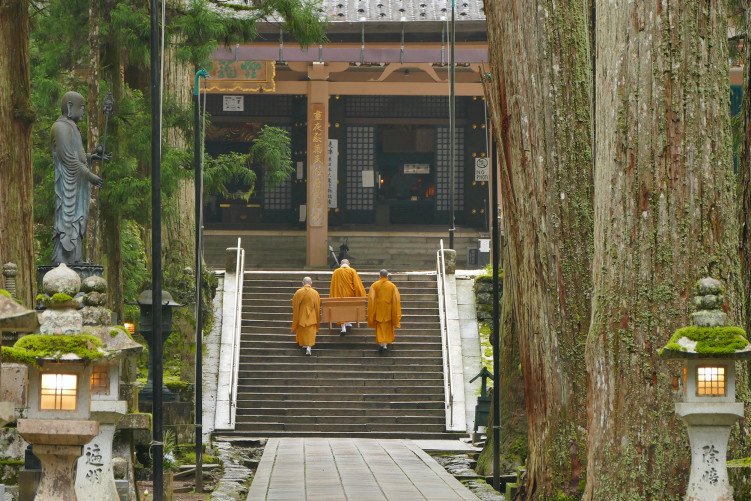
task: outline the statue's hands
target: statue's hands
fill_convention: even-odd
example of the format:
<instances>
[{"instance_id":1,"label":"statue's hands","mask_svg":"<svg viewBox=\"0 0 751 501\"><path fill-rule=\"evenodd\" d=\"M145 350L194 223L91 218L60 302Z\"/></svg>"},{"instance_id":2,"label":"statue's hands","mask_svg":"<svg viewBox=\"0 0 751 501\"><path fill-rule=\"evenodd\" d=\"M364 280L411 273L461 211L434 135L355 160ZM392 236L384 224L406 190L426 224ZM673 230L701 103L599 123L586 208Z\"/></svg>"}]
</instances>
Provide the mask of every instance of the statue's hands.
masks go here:
<instances>
[{"instance_id":1,"label":"statue's hands","mask_svg":"<svg viewBox=\"0 0 751 501\"><path fill-rule=\"evenodd\" d=\"M100 160L104 159L106 161L111 160L111 155L109 154L102 154L94 153L90 155L91 160L92 159L96 159Z\"/></svg>"},{"instance_id":2,"label":"statue's hands","mask_svg":"<svg viewBox=\"0 0 751 501\"><path fill-rule=\"evenodd\" d=\"M98 188L102 188L103 186L103 182L101 178L95 174L91 173L90 174L89 180L91 184L98 187Z\"/></svg>"}]
</instances>

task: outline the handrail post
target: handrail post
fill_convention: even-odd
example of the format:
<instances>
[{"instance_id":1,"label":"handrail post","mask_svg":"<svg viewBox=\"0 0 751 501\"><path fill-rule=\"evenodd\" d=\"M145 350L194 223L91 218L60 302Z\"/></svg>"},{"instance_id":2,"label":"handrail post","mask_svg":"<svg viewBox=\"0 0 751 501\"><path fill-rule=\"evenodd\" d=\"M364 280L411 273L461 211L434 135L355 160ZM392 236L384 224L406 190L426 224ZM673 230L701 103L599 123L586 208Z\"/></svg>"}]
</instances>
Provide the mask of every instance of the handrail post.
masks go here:
<instances>
[{"instance_id":1,"label":"handrail post","mask_svg":"<svg viewBox=\"0 0 751 501\"><path fill-rule=\"evenodd\" d=\"M451 385L451 356L449 343L448 330L447 307L445 272L445 261L443 243L443 239L440 239L440 249L438 252L436 265L437 271L437 286L439 297L439 314L441 333L444 373L444 390L445 394L448 398L448 422L449 428L453 428L453 391Z\"/></svg>"},{"instance_id":2,"label":"handrail post","mask_svg":"<svg viewBox=\"0 0 751 501\"><path fill-rule=\"evenodd\" d=\"M231 376L229 392L230 397L228 400L229 423L234 424L235 420L232 411L236 398L236 383L237 385L236 372L238 371L239 349L239 343L242 319L240 314L242 301L242 289L244 270L244 252L241 247L241 238L237 239L237 248L235 272L236 274L234 296L235 303L233 310L233 335L232 358Z\"/></svg>"}]
</instances>

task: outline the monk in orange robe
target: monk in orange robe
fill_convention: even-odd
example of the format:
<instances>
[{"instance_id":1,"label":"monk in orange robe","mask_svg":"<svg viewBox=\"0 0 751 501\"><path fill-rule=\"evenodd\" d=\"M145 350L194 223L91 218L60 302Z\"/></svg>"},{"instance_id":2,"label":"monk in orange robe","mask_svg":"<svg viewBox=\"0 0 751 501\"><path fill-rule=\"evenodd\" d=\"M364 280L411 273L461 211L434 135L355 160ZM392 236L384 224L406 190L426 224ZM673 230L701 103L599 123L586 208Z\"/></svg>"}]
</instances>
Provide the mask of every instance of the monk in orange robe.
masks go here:
<instances>
[{"instance_id":1,"label":"monk in orange robe","mask_svg":"<svg viewBox=\"0 0 751 501\"><path fill-rule=\"evenodd\" d=\"M364 286L356 270L350 266L350 261L343 258L340 264L340 268L336 269L332 275L329 297L333 298L348 297L358 297L365 298L366 294ZM352 327L351 322L344 323L340 322L342 336L347 332L347 329Z\"/></svg>"},{"instance_id":2,"label":"monk in orange robe","mask_svg":"<svg viewBox=\"0 0 751 501\"><path fill-rule=\"evenodd\" d=\"M383 268L380 272L380 279L371 285L368 296L368 306L367 310L368 326L374 328L376 332L376 341L379 345L379 352L382 353L387 350L387 345L394 342L395 334L395 328L400 326L401 313L400 296L398 289L395 284L388 280L389 272Z\"/></svg>"},{"instance_id":3,"label":"monk in orange robe","mask_svg":"<svg viewBox=\"0 0 751 501\"><path fill-rule=\"evenodd\" d=\"M318 292L312 288L312 279L305 276L302 282L303 287L297 290L292 300L293 314L293 321L291 331L296 333L296 340L299 345L306 349L306 355L311 356L311 347L315 345L316 335L320 326L320 296Z\"/></svg>"}]
</instances>

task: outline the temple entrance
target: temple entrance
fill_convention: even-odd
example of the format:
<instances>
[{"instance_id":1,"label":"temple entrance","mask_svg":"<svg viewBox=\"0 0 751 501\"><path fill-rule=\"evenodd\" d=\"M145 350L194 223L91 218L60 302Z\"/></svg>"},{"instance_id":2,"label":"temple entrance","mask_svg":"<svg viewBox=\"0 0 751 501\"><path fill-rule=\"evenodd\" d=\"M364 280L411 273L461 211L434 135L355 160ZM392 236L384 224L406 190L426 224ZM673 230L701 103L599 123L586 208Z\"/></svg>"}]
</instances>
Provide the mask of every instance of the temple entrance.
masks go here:
<instances>
[{"instance_id":1,"label":"temple entrance","mask_svg":"<svg viewBox=\"0 0 751 501\"><path fill-rule=\"evenodd\" d=\"M431 224L435 222L436 202L436 126L403 124L378 126L376 145L377 183L376 224Z\"/></svg>"}]
</instances>

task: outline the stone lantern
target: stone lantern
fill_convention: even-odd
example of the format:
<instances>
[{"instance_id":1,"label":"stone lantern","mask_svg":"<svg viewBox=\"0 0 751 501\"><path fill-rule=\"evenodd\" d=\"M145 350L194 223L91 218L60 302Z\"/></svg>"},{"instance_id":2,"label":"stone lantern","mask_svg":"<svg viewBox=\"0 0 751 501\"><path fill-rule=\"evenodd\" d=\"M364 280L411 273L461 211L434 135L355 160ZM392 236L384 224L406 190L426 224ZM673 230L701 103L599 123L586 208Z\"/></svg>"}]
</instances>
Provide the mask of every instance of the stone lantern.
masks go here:
<instances>
[{"instance_id":1,"label":"stone lantern","mask_svg":"<svg viewBox=\"0 0 751 501\"><path fill-rule=\"evenodd\" d=\"M725 327L726 315L721 309L724 299L720 282L711 278L704 278L697 283L694 301L698 311L692 314L693 326L678 329L660 352L662 358L683 359L683 399L675 404L675 412L687 425L692 456L689 480L685 500L690 501L728 501L733 499L733 490L728 481L726 458L727 454L727 444L731 427L736 421L744 416L744 404L735 401L735 362L739 360L751 358L751 348L742 329L735 327Z\"/></svg>"},{"instance_id":2,"label":"stone lantern","mask_svg":"<svg viewBox=\"0 0 751 501\"><path fill-rule=\"evenodd\" d=\"M74 298L81 288L79 275L62 264L46 274L43 281L44 299L48 309L42 314L41 334L22 337L8 352L18 362L28 364L28 418L18 420L18 432L24 439L33 444L34 455L38 457L42 465L42 474L35 501L74 501L73 476L74 461L81 455L83 446L99 433L99 422L90 419L90 384L93 361L106 355L101 342L92 336L83 336L81 314L76 311L80 304Z\"/></svg>"},{"instance_id":3,"label":"stone lantern","mask_svg":"<svg viewBox=\"0 0 751 501\"><path fill-rule=\"evenodd\" d=\"M140 309L140 332L149 345L148 376L146 385L139 393L139 406L144 411L150 411L150 406L153 399L153 343L152 290L145 290L138 296L137 303ZM162 344L165 343L172 331L172 309L183 305L175 302L168 291L162 290ZM163 383L162 388L162 401L166 403L171 402L176 402L178 399L178 395L171 392ZM148 403L144 406L141 406L142 403Z\"/></svg>"},{"instance_id":4,"label":"stone lantern","mask_svg":"<svg viewBox=\"0 0 751 501\"><path fill-rule=\"evenodd\" d=\"M116 426L120 420L127 412L127 402L120 399L121 364L124 356L139 353L144 347L132 340L124 328L111 326L111 312L105 308L107 284L103 278L94 275L84 279L82 286L84 306L81 311L83 322L83 332L99 339L107 351L108 355L93 362L90 388L91 394L91 417L99 422L99 434L84 446L83 455L78 459L75 486L75 490L78 501L119 501L112 465L113 440Z\"/></svg>"},{"instance_id":5,"label":"stone lantern","mask_svg":"<svg viewBox=\"0 0 751 501\"><path fill-rule=\"evenodd\" d=\"M39 324L36 311L27 309L17 303L10 297L0 294L0 334L7 331L14 332L34 332L39 329ZM0 401L0 426L15 420L15 410L13 402ZM0 355L0 363L2 358Z\"/></svg>"}]
</instances>

